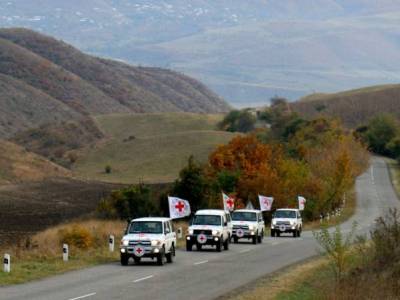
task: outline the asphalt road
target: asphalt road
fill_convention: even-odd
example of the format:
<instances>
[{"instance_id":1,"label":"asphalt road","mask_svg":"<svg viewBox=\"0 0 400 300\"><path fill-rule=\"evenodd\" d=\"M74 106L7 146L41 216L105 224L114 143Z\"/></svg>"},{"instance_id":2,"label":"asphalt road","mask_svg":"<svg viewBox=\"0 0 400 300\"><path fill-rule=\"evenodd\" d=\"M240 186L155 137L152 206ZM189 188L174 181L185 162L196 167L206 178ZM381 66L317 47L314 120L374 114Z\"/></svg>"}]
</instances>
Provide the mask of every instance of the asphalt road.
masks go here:
<instances>
[{"instance_id":1,"label":"asphalt road","mask_svg":"<svg viewBox=\"0 0 400 300\"><path fill-rule=\"evenodd\" d=\"M192 300L213 299L250 282L262 276L315 255L318 247L311 232L304 232L301 238L295 239L291 237L271 238L265 238L263 244L255 245L243 243L238 245L232 244L229 251L218 253L213 251L193 252L178 251L175 262L161 267L151 264L123 267L117 263L104 265L70 273L35 282L22 285L0 288L0 299L62 300L95 299L153 299L188 299ZM348 221L341 226L345 231L349 231L354 220L358 222L358 232L368 232L375 219L385 213L389 207L400 207L400 203L397 198L390 181L386 164L381 158L373 158L370 169L357 179L356 185L357 197L357 207L356 214Z\"/></svg>"}]
</instances>

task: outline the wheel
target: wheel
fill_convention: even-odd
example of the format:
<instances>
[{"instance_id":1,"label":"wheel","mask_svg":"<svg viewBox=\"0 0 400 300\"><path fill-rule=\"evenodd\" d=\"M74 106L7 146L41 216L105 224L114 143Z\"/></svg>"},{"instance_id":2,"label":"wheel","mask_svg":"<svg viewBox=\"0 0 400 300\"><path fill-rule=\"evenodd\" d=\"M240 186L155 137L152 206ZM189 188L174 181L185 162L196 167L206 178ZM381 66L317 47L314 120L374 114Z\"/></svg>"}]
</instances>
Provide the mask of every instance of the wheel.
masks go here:
<instances>
[{"instance_id":1,"label":"wheel","mask_svg":"<svg viewBox=\"0 0 400 300\"><path fill-rule=\"evenodd\" d=\"M295 237L297 237L297 232L299 231L296 230L294 231L293 232L293 237L297 238Z\"/></svg>"},{"instance_id":2,"label":"wheel","mask_svg":"<svg viewBox=\"0 0 400 300\"><path fill-rule=\"evenodd\" d=\"M280 237L281 232L280 234L279 230L277 233L276 231L276 236L279 237Z\"/></svg>"},{"instance_id":3,"label":"wheel","mask_svg":"<svg viewBox=\"0 0 400 300\"><path fill-rule=\"evenodd\" d=\"M189 242L187 240L186 245L186 251L192 251L192 247L193 245Z\"/></svg>"},{"instance_id":4,"label":"wheel","mask_svg":"<svg viewBox=\"0 0 400 300\"><path fill-rule=\"evenodd\" d=\"M301 235L301 230L298 230L297 233L297 237L300 237Z\"/></svg>"},{"instance_id":5,"label":"wheel","mask_svg":"<svg viewBox=\"0 0 400 300\"><path fill-rule=\"evenodd\" d=\"M275 237L275 230L272 230L271 228L271 237Z\"/></svg>"},{"instance_id":6,"label":"wheel","mask_svg":"<svg viewBox=\"0 0 400 300\"><path fill-rule=\"evenodd\" d=\"M233 240L235 244L238 243L238 237L234 236L233 239Z\"/></svg>"},{"instance_id":7,"label":"wheel","mask_svg":"<svg viewBox=\"0 0 400 300\"><path fill-rule=\"evenodd\" d=\"M174 245L172 245L169 253L166 254L167 262L169 263L173 263L173 258L175 255L175 249Z\"/></svg>"},{"instance_id":8,"label":"wheel","mask_svg":"<svg viewBox=\"0 0 400 300\"><path fill-rule=\"evenodd\" d=\"M216 246L216 248L217 252L221 252L222 248L222 239L220 239L220 240Z\"/></svg>"},{"instance_id":9,"label":"wheel","mask_svg":"<svg viewBox=\"0 0 400 300\"><path fill-rule=\"evenodd\" d=\"M224 250L229 250L229 239L227 239L224 243Z\"/></svg>"},{"instance_id":10,"label":"wheel","mask_svg":"<svg viewBox=\"0 0 400 300\"><path fill-rule=\"evenodd\" d=\"M263 230L261 233L262 234L258 236L258 243L262 243L263 238L264 234Z\"/></svg>"},{"instance_id":11,"label":"wheel","mask_svg":"<svg viewBox=\"0 0 400 300\"><path fill-rule=\"evenodd\" d=\"M122 266L126 266L128 265L129 257L127 255L121 254L120 259L121 264Z\"/></svg>"},{"instance_id":12,"label":"wheel","mask_svg":"<svg viewBox=\"0 0 400 300\"><path fill-rule=\"evenodd\" d=\"M257 235L256 235L252 237L252 242L253 244L257 244L257 237L258 239Z\"/></svg>"},{"instance_id":13,"label":"wheel","mask_svg":"<svg viewBox=\"0 0 400 300\"><path fill-rule=\"evenodd\" d=\"M163 250L157 257L157 263L159 266L163 266L164 264L164 260L165 254Z\"/></svg>"}]
</instances>

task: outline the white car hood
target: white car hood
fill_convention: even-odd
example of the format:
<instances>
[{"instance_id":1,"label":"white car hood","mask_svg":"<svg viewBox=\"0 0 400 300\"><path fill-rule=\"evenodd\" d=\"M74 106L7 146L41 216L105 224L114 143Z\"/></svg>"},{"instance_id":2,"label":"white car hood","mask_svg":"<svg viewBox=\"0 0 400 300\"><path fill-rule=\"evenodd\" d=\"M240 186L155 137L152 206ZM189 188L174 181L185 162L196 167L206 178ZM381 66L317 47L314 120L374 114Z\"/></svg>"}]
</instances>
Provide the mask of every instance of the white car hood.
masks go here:
<instances>
[{"instance_id":1,"label":"white car hood","mask_svg":"<svg viewBox=\"0 0 400 300\"><path fill-rule=\"evenodd\" d=\"M129 234L124 236L123 239L133 240L138 241L147 241L158 240L162 240L164 239L164 235L162 234L153 234L141 233L139 234Z\"/></svg>"},{"instance_id":2,"label":"white car hood","mask_svg":"<svg viewBox=\"0 0 400 300\"><path fill-rule=\"evenodd\" d=\"M235 225L250 225L257 226L257 222L247 221L232 221L232 224Z\"/></svg>"},{"instance_id":3,"label":"white car hood","mask_svg":"<svg viewBox=\"0 0 400 300\"><path fill-rule=\"evenodd\" d=\"M274 218L273 221L278 222L293 222L297 223L297 219L295 218Z\"/></svg>"},{"instance_id":4,"label":"white car hood","mask_svg":"<svg viewBox=\"0 0 400 300\"><path fill-rule=\"evenodd\" d=\"M222 226L206 225L193 225L188 228L191 230L222 230Z\"/></svg>"}]
</instances>

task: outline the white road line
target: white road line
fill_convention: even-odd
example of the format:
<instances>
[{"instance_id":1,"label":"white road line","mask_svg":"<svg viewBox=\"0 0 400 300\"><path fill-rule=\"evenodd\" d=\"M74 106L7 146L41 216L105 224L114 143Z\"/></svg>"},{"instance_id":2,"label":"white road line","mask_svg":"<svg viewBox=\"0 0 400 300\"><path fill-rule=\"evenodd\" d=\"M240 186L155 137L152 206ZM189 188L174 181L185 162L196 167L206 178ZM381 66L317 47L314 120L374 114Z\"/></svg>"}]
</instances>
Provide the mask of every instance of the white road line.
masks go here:
<instances>
[{"instance_id":1,"label":"white road line","mask_svg":"<svg viewBox=\"0 0 400 300\"><path fill-rule=\"evenodd\" d=\"M199 265L204 264L210 262L207 260L203 260L205 261L202 261L194 263L194 265Z\"/></svg>"},{"instance_id":2,"label":"white road line","mask_svg":"<svg viewBox=\"0 0 400 300\"><path fill-rule=\"evenodd\" d=\"M67 299L70 300L75 300L87 298L92 296L96 295L96 292L95 292L93 293L92 293L81 296L75 298Z\"/></svg>"},{"instance_id":3,"label":"white road line","mask_svg":"<svg viewBox=\"0 0 400 300\"><path fill-rule=\"evenodd\" d=\"M133 281L133 283L137 283L145 280L150 279L154 277L154 275L149 275L151 276L148 276L141 278L138 279Z\"/></svg>"},{"instance_id":4,"label":"white road line","mask_svg":"<svg viewBox=\"0 0 400 300\"><path fill-rule=\"evenodd\" d=\"M253 249L245 249L243 250L242 250L238 253L246 253L251 251Z\"/></svg>"}]
</instances>

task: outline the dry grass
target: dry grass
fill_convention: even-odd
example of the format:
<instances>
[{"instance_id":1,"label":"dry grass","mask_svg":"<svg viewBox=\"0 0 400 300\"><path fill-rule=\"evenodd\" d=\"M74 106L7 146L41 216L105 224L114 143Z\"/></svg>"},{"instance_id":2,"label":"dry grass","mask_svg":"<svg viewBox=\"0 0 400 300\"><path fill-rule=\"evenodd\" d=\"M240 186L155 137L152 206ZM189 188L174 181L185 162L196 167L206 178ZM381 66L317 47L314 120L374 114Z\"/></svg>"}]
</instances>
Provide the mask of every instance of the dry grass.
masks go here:
<instances>
[{"instance_id":1,"label":"dry grass","mask_svg":"<svg viewBox=\"0 0 400 300\"><path fill-rule=\"evenodd\" d=\"M78 221L53 227L37 234L27 241L22 245L10 247L2 249L1 253L7 253L11 254L12 270L11 274L0 273L0 285L15 284L37 279L70 271L94 265L108 262L117 261L119 257L118 246L124 230L126 226L126 222L120 221L87 220L89 221ZM69 230L75 226L87 229L93 241L89 249L80 249L76 247L70 247L70 261L66 263L62 261L62 242L60 233L66 230ZM111 254L108 249L108 239L110 234L115 235L115 251Z\"/></svg>"},{"instance_id":2,"label":"dry grass","mask_svg":"<svg viewBox=\"0 0 400 300\"><path fill-rule=\"evenodd\" d=\"M386 161L389 167L390 173L390 177L393 185L396 191L398 196L400 197L400 167L399 163L395 160L387 158Z\"/></svg>"},{"instance_id":3,"label":"dry grass","mask_svg":"<svg viewBox=\"0 0 400 300\"><path fill-rule=\"evenodd\" d=\"M328 260L323 257L310 260L306 262L295 265L273 274L258 280L256 283L243 291L243 289L239 292L235 291L222 299L231 300L263 300L276 299L280 294L290 292L296 289L298 285L311 276L319 269L326 268L328 264Z\"/></svg>"}]
</instances>

